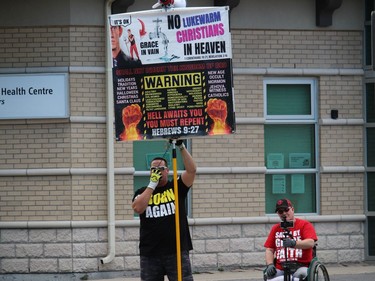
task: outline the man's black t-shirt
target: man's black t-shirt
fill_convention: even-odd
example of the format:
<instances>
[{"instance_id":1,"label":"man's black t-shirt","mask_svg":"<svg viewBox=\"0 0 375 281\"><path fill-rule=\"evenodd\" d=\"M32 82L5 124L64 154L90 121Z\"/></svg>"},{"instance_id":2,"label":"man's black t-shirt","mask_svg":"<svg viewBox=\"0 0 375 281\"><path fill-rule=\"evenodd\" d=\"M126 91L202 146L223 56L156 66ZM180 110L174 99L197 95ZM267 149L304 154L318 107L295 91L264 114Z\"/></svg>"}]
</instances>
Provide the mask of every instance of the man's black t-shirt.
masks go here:
<instances>
[{"instance_id":1,"label":"man's black t-shirt","mask_svg":"<svg viewBox=\"0 0 375 281\"><path fill-rule=\"evenodd\" d=\"M164 187L157 187L154 191L146 211L140 215L140 256L151 256L169 254L175 254L176 252L175 210L175 201L173 181L169 181ZM178 180L178 185L179 205L181 250L184 251L192 250L192 244L188 224L186 212L185 201L189 189L182 181L180 177ZM133 199L144 191L146 187L142 187L136 191Z\"/></svg>"}]
</instances>

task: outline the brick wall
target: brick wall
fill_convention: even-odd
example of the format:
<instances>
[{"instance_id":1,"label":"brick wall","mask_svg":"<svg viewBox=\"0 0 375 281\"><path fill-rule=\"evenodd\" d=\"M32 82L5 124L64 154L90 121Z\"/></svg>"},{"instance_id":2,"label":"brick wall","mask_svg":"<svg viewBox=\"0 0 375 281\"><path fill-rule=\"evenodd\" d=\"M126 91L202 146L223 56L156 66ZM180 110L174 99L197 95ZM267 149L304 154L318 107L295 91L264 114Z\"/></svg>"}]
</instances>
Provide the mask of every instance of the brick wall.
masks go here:
<instances>
[{"instance_id":1,"label":"brick wall","mask_svg":"<svg viewBox=\"0 0 375 281\"><path fill-rule=\"evenodd\" d=\"M0 230L2 242L0 246L0 274L15 273L25 274L68 273L73 272L79 277L87 273L102 272L118 272L119 276L139 273L138 225L116 227L116 258L109 264L101 264L100 259L107 255L107 229L102 227L42 229L4 229ZM264 268L264 242L273 223L256 222L250 223L247 218L238 218L242 223L233 221L217 222L212 221L207 224L199 220L191 221L191 231L194 249L191 253L193 272L221 269L255 267ZM357 219L349 220L344 222L338 217L331 217L332 221L318 222L313 222L318 234L318 258L325 263L342 263L363 261L364 256L364 226L362 221Z\"/></svg>"},{"instance_id":2,"label":"brick wall","mask_svg":"<svg viewBox=\"0 0 375 281\"><path fill-rule=\"evenodd\" d=\"M351 119L362 118L363 106L362 99L363 85L362 76L320 76L319 86L320 94L319 98L320 102L319 107L319 113L322 118L330 118L331 109L339 109L339 117L344 119L348 118Z\"/></svg>"},{"instance_id":3,"label":"brick wall","mask_svg":"<svg viewBox=\"0 0 375 281\"><path fill-rule=\"evenodd\" d=\"M46 176L42 177L38 176L30 177L12 177L1 177L0 184L0 191L1 203L0 207L1 213L1 221L21 221L36 220L47 221L70 220L71 216L72 200L71 181L70 177L66 177Z\"/></svg>"},{"instance_id":4,"label":"brick wall","mask_svg":"<svg viewBox=\"0 0 375 281\"><path fill-rule=\"evenodd\" d=\"M322 166L358 166L363 165L363 136L362 132L363 130L362 126L322 126L320 132L321 137L320 146L321 157L320 161Z\"/></svg>"},{"instance_id":5,"label":"brick wall","mask_svg":"<svg viewBox=\"0 0 375 281\"><path fill-rule=\"evenodd\" d=\"M0 48L1 52L0 59L0 67L14 68L25 67L50 67L67 66L70 60L69 47L69 27L36 27L32 28L22 27L17 28L0 28L0 43Z\"/></svg>"},{"instance_id":6,"label":"brick wall","mask_svg":"<svg viewBox=\"0 0 375 281\"><path fill-rule=\"evenodd\" d=\"M236 117L249 118L258 118L264 116L263 107L263 103L264 99L263 94L263 77L260 75L239 75L234 75L234 91L235 103Z\"/></svg>"},{"instance_id":7,"label":"brick wall","mask_svg":"<svg viewBox=\"0 0 375 281\"><path fill-rule=\"evenodd\" d=\"M232 30L233 60L234 67L245 68L314 68L346 68L351 69L362 68L362 32L354 31L304 30L239 30Z\"/></svg>"},{"instance_id":8,"label":"brick wall","mask_svg":"<svg viewBox=\"0 0 375 281\"><path fill-rule=\"evenodd\" d=\"M262 123L254 123L250 120L263 118L263 68L302 69L306 68L335 69L362 68L362 41L361 32L351 31L309 31L233 30L233 64L235 69L256 69L253 74L236 74L234 78L236 117L248 119L245 123L237 124L237 131L235 135L193 139L192 152L199 168L211 167L237 168L250 167L264 168L264 136ZM105 73L98 70L86 73L75 71L69 74L70 101L71 117L88 117L87 122L51 121L39 125L37 120L32 121L0 122L0 169L106 169L106 151L105 122L90 121L90 117L106 117ZM47 220L52 219L101 220L106 218L106 187L105 172L100 175L56 175L53 182L47 176L3 178L1 194L4 202L0 206L1 220ZM83 27L41 27L0 29L3 40L0 44L0 58L0 67L104 67L104 27ZM250 216L264 215L264 173L225 173L215 175L203 173L198 175L192 195L194 217L243 215ZM319 79L319 112L321 118L329 118L331 108L339 109L339 119L360 119L362 112L362 81L360 76L346 75L321 75ZM320 160L322 166L363 166L362 126L330 125L320 127ZM133 215L128 203L133 188L131 175L116 175L116 194L123 194L115 203L121 219L132 219ZM322 178L322 192L321 203L323 214L335 214L345 211L345 204L331 205L331 183L324 181L326 174ZM132 167L132 143L115 143L115 168ZM363 190L363 176L356 173L347 175L351 180L347 188L359 195ZM72 196L69 206L71 210L64 210L56 193L68 194L63 196ZM43 207L40 200L33 196L44 195ZM210 195L210 203L199 203ZM215 207L209 210L204 207L208 204ZM14 194L18 194L23 201L18 200ZM358 211L363 210L362 202ZM341 201L349 200L342 196ZM61 180L65 184L60 187Z\"/></svg>"},{"instance_id":9,"label":"brick wall","mask_svg":"<svg viewBox=\"0 0 375 281\"><path fill-rule=\"evenodd\" d=\"M73 116L86 116L90 117L95 116L105 116L106 111L105 78L105 74L98 74L92 73L88 74L78 73L71 73L70 76L70 109Z\"/></svg>"},{"instance_id":10,"label":"brick wall","mask_svg":"<svg viewBox=\"0 0 375 281\"><path fill-rule=\"evenodd\" d=\"M364 200L364 175L356 173L335 173L331 174L321 174L321 211L322 215L339 215L364 214L364 208L363 204Z\"/></svg>"},{"instance_id":11,"label":"brick wall","mask_svg":"<svg viewBox=\"0 0 375 281\"><path fill-rule=\"evenodd\" d=\"M70 158L71 154L70 147L70 127L66 124L55 124L51 123L41 124L12 124L18 121L9 121L10 124L0 125L1 154L0 161L0 169L20 169L65 168L70 166Z\"/></svg>"}]
</instances>

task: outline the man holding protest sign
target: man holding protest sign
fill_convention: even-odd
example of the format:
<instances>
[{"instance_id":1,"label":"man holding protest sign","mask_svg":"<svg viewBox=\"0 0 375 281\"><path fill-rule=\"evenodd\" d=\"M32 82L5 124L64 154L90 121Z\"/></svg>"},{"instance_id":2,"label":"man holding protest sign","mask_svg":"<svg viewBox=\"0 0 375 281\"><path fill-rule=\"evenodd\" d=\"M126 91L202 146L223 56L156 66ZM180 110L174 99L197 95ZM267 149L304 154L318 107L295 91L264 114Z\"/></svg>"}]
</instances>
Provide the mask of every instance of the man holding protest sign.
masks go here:
<instances>
[{"instance_id":1,"label":"man holding protest sign","mask_svg":"<svg viewBox=\"0 0 375 281\"><path fill-rule=\"evenodd\" d=\"M141 281L163 281L166 274L170 281L177 281L177 261L176 240L175 205L174 182L168 179L169 170L167 160L158 156L152 160L150 164L150 181L148 185L137 190L133 198L132 207L135 212L139 214L140 218L140 255ZM182 140L176 140L176 146L180 148L181 155L185 169L177 180L178 188L179 213L182 274L183 281L193 281L189 252L192 249L192 245L187 218L185 202L188 192L192 186L196 175L196 165L191 155L186 148Z\"/></svg>"}]
</instances>

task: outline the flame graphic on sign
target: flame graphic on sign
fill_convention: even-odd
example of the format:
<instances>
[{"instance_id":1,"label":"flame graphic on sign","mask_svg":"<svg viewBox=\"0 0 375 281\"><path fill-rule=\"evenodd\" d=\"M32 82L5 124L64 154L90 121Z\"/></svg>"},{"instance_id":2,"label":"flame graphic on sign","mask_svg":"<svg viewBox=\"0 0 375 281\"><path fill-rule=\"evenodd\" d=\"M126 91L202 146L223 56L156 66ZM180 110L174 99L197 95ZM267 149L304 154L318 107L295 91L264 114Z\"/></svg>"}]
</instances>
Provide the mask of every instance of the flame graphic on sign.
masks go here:
<instances>
[{"instance_id":1,"label":"flame graphic on sign","mask_svg":"<svg viewBox=\"0 0 375 281\"><path fill-rule=\"evenodd\" d=\"M122 110L122 120L125 127L123 133L120 134L120 140L139 140L142 138L140 133L137 127L142 117L141 107L137 104L133 104L126 107Z\"/></svg>"},{"instance_id":2,"label":"flame graphic on sign","mask_svg":"<svg viewBox=\"0 0 375 281\"><path fill-rule=\"evenodd\" d=\"M222 134L229 134L231 130L230 129L230 128L226 122L227 116L227 103L224 101L219 99L213 98L208 101L207 106L207 113L212 120L213 120L213 124L211 126L209 134L211 135Z\"/></svg>"}]
</instances>

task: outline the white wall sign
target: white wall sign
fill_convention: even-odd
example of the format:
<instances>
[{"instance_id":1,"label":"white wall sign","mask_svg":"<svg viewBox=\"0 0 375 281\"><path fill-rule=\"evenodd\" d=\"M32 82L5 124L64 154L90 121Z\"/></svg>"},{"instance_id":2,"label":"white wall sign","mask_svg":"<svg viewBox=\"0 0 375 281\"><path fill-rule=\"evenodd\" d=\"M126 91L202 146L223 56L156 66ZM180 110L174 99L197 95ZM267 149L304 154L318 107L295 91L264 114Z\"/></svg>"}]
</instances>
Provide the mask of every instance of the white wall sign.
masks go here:
<instances>
[{"instance_id":1,"label":"white wall sign","mask_svg":"<svg viewBox=\"0 0 375 281\"><path fill-rule=\"evenodd\" d=\"M272 175L272 193L275 194L285 194L286 192L286 176L284 175Z\"/></svg>"},{"instance_id":2,"label":"white wall sign","mask_svg":"<svg viewBox=\"0 0 375 281\"><path fill-rule=\"evenodd\" d=\"M267 156L267 168L272 169L283 169L284 167L284 155L281 153L269 153Z\"/></svg>"},{"instance_id":3,"label":"white wall sign","mask_svg":"<svg viewBox=\"0 0 375 281\"><path fill-rule=\"evenodd\" d=\"M22 119L45 118L66 118L69 116L68 91L68 74L54 74L26 74L0 75L0 119Z\"/></svg>"}]
</instances>

